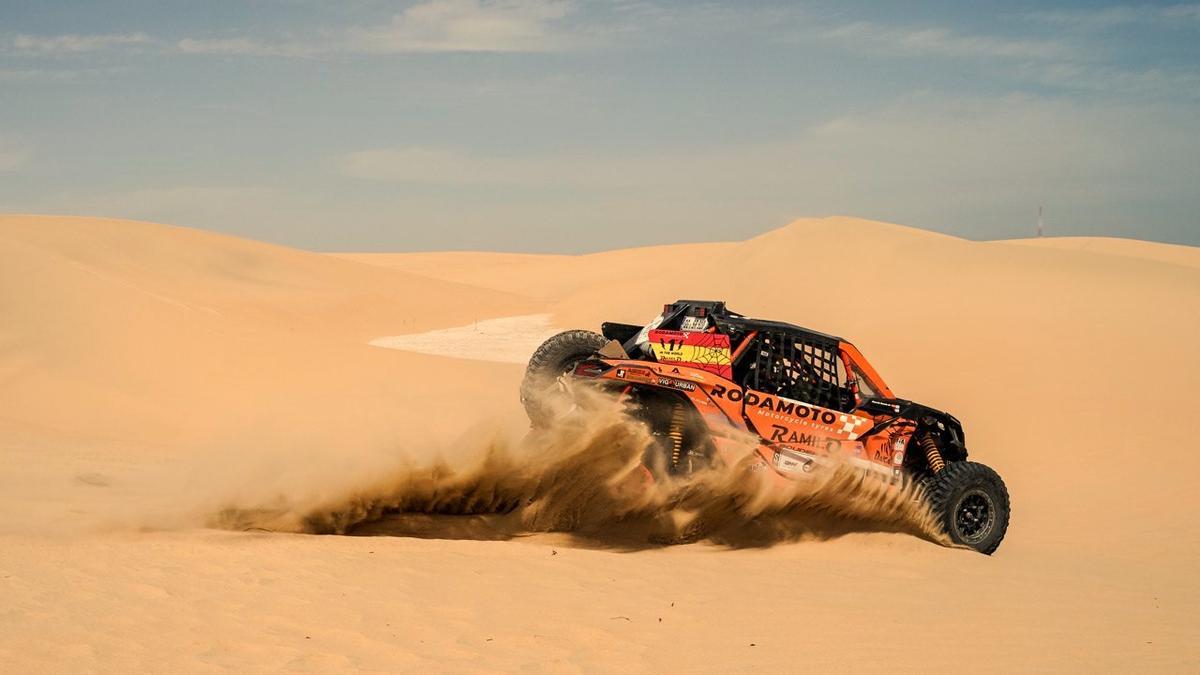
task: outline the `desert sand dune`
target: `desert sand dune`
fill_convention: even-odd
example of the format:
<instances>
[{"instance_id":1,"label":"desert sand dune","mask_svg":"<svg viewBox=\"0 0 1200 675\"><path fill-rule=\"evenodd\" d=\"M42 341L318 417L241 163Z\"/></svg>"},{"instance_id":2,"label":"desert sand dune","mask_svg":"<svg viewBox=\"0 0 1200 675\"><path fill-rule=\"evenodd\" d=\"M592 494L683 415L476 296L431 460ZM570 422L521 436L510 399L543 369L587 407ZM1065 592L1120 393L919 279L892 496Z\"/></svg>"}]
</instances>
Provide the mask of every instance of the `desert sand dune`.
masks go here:
<instances>
[{"instance_id":1,"label":"desert sand dune","mask_svg":"<svg viewBox=\"0 0 1200 675\"><path fill-rule=\"evenodd\" d=\"M451 281L473 284L546 300L559 299L587 288L601 287L615 280L639 279L655 273L665 266L679 264L689 260L703 260L714 251L729 249L730 245L721 243L701 243L628 249L577 256L470 252L391 254L332 254L337 257Z\"/></svg>"},{"instance_id":2,"label":"desert sand dune","mask_svg":"<svg viewBox=\"0 0 1200 675\"><path fill-rule=\"evenodd\" d=\"M0 216L0 550L0 663L13 672L255 670L751 670L1190 671L1200 667L1198 490L1189 412L1200 403L1200 268L1184 263L1195 250L1136 242L1082 248L1037 242L976 242L853 218L804 219L744 242L667 246L574 256L450 253L321 255L161 225L90 219ZM1008 539L991 558L899 533L868 531L805 536L772 546L740 548L707 543L636 550L552 533L494 541L463 540L471 528L434 528L445 539L322 536L204 529L222 504L333 503L437 455L464 462L495 439L519 438L524 422L515 394L522 367L370 347L370 339L467 325L482 319L550 312L559 327L596 327L602 319L641 322L678 297L725 298L733 309L847 336L867 354L899 394L950 410L963 420L972 453L1005 476L1015 508Z\"/></svg>"},{"instance_id":3,"label":"desert sand dune","mask_svg":"<svg viewBox=\"0 0 1200 675\"><path fill-rule=\"evenodd\" d=\"M537 347L559 331L552 326L552 314L535 314L482 320L461 326L451 327L418 333L408 333L396 336L382 336L369 342L373 346L411 352L477 360L514 363L524 365Z\"/></svg>"},{"instance_id":4,"label":"desert sand dune","mask_svg":"<svg viewBox=\"0 0 1200 675\"><path fill-rule=\"evenodd\" d=\"M513 295L338 260L325 256L183 228L93 218L0 217L0 304L5 310L0 359L6 382L4 418L49 428L158 439L157 433L212 428L215 420L246 417L296 396L345 395L368 386L388 369L364 343L382 333L412 331L537 310L542 305ZM355 359L368 359L367 372L352 373Z\"/></svg>"},{"instance_id":5,"label":"desert sand dune","mask_svg":"<svg viewBox=\"0 0 1200 675\"><path fill-rule=\"evenodd\" d=\"M1017 244L1065 250L1072 250L1169 263L1191 267L1200 267L1200 251L1195 247L1137 240L1107 237L1081 237L1056 237L1012 240L998 243Z\"/></svg>"}]
</instances>

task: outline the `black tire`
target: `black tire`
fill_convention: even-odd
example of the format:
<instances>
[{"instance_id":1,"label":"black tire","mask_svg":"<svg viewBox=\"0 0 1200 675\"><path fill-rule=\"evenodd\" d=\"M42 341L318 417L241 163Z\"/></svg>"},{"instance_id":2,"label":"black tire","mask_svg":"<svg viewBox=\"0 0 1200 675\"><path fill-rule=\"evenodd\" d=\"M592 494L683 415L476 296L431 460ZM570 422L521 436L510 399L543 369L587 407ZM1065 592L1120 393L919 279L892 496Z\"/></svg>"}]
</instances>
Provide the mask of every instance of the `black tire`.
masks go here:
<instances>
[{"instance_id":1,"label":"black tire","mask_svg":"<svg viewBox=\"0 0 1200 675\"><path fill-rule=\"evenodd\" d=\"M610 341L601 335L588 330L570 330L556 335L544 342L531 356L520 389L521 399L530 420L535 428L547 427L554 419L554 386L560 376L570 371L581 361L591 356Z\"/></svg>"},{"instance_id":2,"label":"black tire","mask_svg":"<svg viewBox=\"0 0 1200 675\"><path fill-rule=\"evenodd\" d=\"M989 555L997 549L1006 534L1010 516L1010 500L1005 484L998 474L987 465L966 461L948 462L941 472L926 481L927 498L930 508L952 541Z\"/></svg>"}]
</instances>

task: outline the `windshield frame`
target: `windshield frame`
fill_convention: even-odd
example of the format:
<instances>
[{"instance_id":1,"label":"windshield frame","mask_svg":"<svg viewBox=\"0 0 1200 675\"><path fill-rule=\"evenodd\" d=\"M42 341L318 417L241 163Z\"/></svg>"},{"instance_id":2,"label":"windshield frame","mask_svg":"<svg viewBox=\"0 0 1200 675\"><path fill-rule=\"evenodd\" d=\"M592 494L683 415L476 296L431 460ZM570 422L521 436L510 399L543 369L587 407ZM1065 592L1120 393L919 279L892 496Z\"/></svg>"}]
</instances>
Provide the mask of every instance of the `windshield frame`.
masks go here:
<instances>
[{"instance_id":1,"label":"windshield frame","mask_svg":"<svg viewBox=\"0 0 1200 675\"><path fill-rule=\"evenodd\" d=\"M885 398L890 399L895 398L895 394L879 374L854 345L844 341L840 343L840 352L846 362L848 376L852 374L857 382L859 376L866 380L867 384L876 394L876 398ZM857 386L854 386L855 395L861 405L864 399Z\"/></svg>"}]
</instances>

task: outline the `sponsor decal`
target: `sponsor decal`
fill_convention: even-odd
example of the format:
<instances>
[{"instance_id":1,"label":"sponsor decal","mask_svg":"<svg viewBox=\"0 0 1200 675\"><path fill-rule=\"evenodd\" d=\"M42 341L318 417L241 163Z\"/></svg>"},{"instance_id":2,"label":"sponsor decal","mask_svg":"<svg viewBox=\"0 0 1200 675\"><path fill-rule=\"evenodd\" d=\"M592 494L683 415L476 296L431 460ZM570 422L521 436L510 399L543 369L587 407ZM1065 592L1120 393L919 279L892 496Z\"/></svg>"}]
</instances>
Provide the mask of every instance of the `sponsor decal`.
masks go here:
<instances>
[{"instance_id":1,"label":"sponsor decal","mask_svg":"<svg viewBox=\"0 0 1200 675\"><path fill-rule=\"evenodd\" d=\"M823 448L826 452L833 453L841 450L841 440L818 435L800 432L780 425L771 425L771 433L768 440L789 445L802 445L817 448Z\"/></svg>"},{"instance_id":2,"label":"sponsor decal","mask_svg":"<svg viewBox=\"0 0 1200 675\"><path fill-rule=\"evenodd\" d=\"M870 440L871 449L870 458L877 462L898 466L902 465L909 438L906 425L897 425L888 431L886 437L876 437Z\"/></svg>"},{"instance_id":3,"label":"sponsor decal","mask_svg":"<svg viewBox=\"0 0 1200 675\"><path fill-rule=\"evenodd\" d=\"M802 420L807 420L827 425L832 425L839 420L839 415L832 411L810 406L800 402L770 395L761 394L751 391L743 393L740 389L728 389L721 385L715 385L712 390L712 395L717 398L724 398L731 401L739 401L744 399L747 408L776 413L781 416L789 416Z\"/></svg>"},{"instance_id":4,"label":"sponsor decal","mask_svg":"<svg viewBox=\"0 0 1200 675\"><path fill-rule=\"evenodd\" d=\"M717 398L724 398L730 401L740 401L744 395L740 389L728 389L722 385L715 385L712 389L712 395Z\"/></svg>"},{"instance_id":5,"label":"sponsor decal","mask_svg":"<svg viewBox=\"0 0 1200 675\"><path fill-rule=\"evenodd\" d=\"M777 450L774 454L773 461L776 468L784 472L799 473L810 473L816 461L814 457L800 453Z\"/></svg>"},{"instance_id":6,"label":"sponsor decal","mask_svg":"<svg viewBox=\"0 0 1200 675\"><path fill-rule=\"evenodd\" d=\"M678 389L685 391L695 391L697 387L694 383L665 377L659 377L656 383L660 386Z\"/></svg>"},{"instance_id":7,"label":"sponsor decal","mask_svg":"<svg viewBox=\"0 0 1200 675\"><path fill-rule=\"evenodd\" d=\"M661 363L681 364L709 371L726 378L732 377L730 340L728 335L716 333L706 333L660 330L655 329L649 332L650 344L656 359Z\"/></svg>"}]
</instances>

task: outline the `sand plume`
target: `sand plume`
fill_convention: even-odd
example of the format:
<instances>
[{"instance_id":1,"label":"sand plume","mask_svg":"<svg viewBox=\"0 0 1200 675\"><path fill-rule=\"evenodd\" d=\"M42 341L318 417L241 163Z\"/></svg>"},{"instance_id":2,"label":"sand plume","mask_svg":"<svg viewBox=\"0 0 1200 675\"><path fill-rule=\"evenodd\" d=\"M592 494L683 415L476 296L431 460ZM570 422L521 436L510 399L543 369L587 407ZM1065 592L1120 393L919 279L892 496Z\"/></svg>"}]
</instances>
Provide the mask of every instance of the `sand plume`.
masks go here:
<instances>
[{"instance_id":1,"label":"sand plume","mask_svg":"<svg viewBox=\"0 0 1200 675\"><path fill-rule=\"evenodd\" d=\"M645 427L628 416L615 401L596 396L579 412L555 426L513 440L498 432L483 436L469 455L455 464L442 459L426 466L403 465L380 478L318 502L280 498L266 505L230 505L220 510L208 524L230 529L258 529L326 534L391 534L429 537L496 539L540 532L565 532L592 544L634 547L708 540L732 546L764 545L808 537L827 538L855 531L901 531L945 543L938 527L913 491L889 486L845 462L833 461L820 472L782 488L752 468L754 439L740 439L744 460L681 478L652 480L642 460L654 441Z\"/></svg>"}]
</instances>

